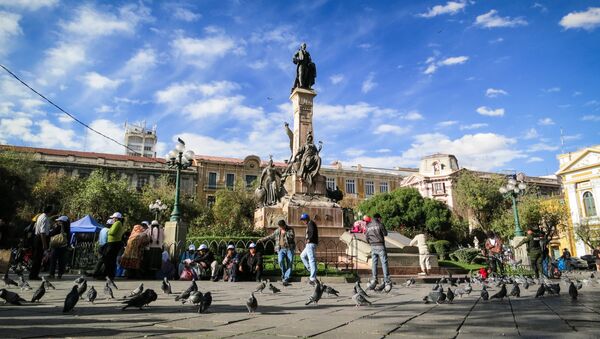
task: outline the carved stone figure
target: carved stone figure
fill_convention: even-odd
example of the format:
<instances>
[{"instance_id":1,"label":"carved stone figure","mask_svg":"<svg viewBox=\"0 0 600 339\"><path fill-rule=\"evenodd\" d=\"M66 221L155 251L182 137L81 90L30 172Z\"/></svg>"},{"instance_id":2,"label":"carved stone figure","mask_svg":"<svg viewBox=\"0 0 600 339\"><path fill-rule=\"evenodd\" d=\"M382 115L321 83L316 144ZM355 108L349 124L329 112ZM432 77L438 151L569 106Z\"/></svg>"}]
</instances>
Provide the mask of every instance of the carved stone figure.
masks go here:
<instances>
[{"instance_id":1,"label":"carved stone figure","mask_svg":"<svg viewBox=\"0 0 600 339\"><path fill-rule=\"evenodd\" d=\"M296 76L292 90L297 87L307 89L311 89L315 82L316 74L316 65L312 61L309 53L306 49L306 43L302 43L298 51L294 54L293 59L293 63L297 65L296 70Z\"/></svg>"},{"instance_id":2,"label":"carved stone figure","mask_svg":"<svg viewBox=\"0 0 600 339\"><path fill-rule=\"evenodd\" d=\"M263 171L260 178L259 186L255 192L255 197L260 206L269 206L277 204L285 193L281 176L281 174L278 169L274 165L271 157L267 166Z\"/></svg>"},{"instance_id":3,"label":"carved stone figure","mask_svg":"<svg viewBox=\"0 0 600 339\"><path fill-rule=\"evenodd\" d=\"M336 186L337 187L333 190L329 188L326 188L326 197L328 198L332 201L336 203L342 200L344 195L342 191Z\"/></svg>"},{"instance_id":4,"label":"carved stone figure","mask_svg":"<svg viewBox=\"0 0 600 339\"><path fill-rule=\"evenodd\" d=\"M319 140L319 147L315 146L311 130L307 134L306 143L299 149L294 157L293 162L296 167L296 172L300 178L308 187L308 191L311 192L314 187L314 178L318 175L321 165L321 159L319 153L322 148L322 142Z\"/></svg>"}]
</instances>

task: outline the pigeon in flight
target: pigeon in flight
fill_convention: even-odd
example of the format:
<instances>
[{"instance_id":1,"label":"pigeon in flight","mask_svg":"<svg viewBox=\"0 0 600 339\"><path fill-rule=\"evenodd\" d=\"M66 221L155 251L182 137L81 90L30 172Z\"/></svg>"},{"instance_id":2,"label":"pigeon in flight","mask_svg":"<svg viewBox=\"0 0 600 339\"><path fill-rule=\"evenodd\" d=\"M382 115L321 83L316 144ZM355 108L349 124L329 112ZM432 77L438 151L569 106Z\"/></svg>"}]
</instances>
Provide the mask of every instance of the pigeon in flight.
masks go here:
<instances>
[{"instance_id":1,"label":"pigeon in flight","mask_svg":"<svg viewBox=\"0 0 600 339\"><path fill-rule=\"evenodd\" d=\"M136 307L141 310L143 306L146 306L157 299L157 295L154 290L150 289L146 289L140 294L126 301L121 302L126 305L122 307L122 311L130 307Z\"/></svg>"},{"instance_id":2,"label":"pigeon in flight","mask_svg":"<svg viewBox=\"0 0 600 339\"><path fill-rule=\"evenodd\" d=\"M79 293L78 292L78 286L74 285L71 290L67 295L64 302L63 313L71 312L70 311L74 308L78 301L80 297Z\"/></svg>"},{"instance_id":3,"label":"pigeon in flight","mask_svg":"<svg viewBox=\"0 0 600 339\"><path fill-rule=\"evenodd\" d=\"M34 292L31 301L32 303L40 300L45 295L46 291L45 285L43 282L38 289Z\"/></svg>"},{"instance_id":4,"label":"pigeon in flight","mask_svg":"<svg viewBox=\"0 0 600 339\"><path fill-rule=\"evenodd\" d=\"M248 313L255 313L255 312L258 307L258 302L254 295L254 293L252 292L250 297L247 301L246 304L248 311Z\"/></svg>"},{"instance_id":5,"label":"pigeon in flight","mask_svg":"<svg viewBox=\"0 0 600 339\"><path fill-rule=\"evenodd\" d=\"M4 301L13 305L22 305L21 302L26 302L26 300L20 297L17 293L9 291L5 289L1 289L0 292L0 298L6 300Z\"/></svg>"}]
</instances>

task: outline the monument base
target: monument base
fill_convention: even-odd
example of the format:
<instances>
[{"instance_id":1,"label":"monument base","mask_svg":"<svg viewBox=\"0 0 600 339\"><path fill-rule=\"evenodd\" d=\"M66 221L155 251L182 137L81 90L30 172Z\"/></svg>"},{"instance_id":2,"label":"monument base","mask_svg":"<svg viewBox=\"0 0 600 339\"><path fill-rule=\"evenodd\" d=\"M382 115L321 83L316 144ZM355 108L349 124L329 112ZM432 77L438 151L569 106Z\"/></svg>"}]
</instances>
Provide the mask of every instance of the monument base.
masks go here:
<instances>
[{"instance_id":1,"label":"monument base","mask_svg":"<svg viewBox=\"0 0 600 339\"><path fill-rule=\"evenodd\" d=\"M178 258L185 246L185 242L187 234L187 224L181 221L169 221L165 223L164 232L164 243L168 246L167 250L171 258Z\"/></svg>"}]
</instances>

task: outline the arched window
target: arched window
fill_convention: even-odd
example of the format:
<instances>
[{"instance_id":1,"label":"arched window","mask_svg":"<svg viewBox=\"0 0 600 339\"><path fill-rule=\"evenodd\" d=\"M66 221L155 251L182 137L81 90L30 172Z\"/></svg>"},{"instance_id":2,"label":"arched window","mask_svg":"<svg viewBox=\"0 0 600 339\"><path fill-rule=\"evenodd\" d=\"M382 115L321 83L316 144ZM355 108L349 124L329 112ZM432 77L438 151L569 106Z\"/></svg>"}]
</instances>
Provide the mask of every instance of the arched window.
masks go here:
<instances>
[{"instance_id":1,"label":"arched window","mask_svg":"<svg viewBox=\"0 0 600 339\"><path fill-rule=\"evenodd\" d=\"M586 216L589 217L595 216L597 215L596 208L593 195L591 192L588 191L583 194L583 203Z\"/></svg>"}]
</instances>

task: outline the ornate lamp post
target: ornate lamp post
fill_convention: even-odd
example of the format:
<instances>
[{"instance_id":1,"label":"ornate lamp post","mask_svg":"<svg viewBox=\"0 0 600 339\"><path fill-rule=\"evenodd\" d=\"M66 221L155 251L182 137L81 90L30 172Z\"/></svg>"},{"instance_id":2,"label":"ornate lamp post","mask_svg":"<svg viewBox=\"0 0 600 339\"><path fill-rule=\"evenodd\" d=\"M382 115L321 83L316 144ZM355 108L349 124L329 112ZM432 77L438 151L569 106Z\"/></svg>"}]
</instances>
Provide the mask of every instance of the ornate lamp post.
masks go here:
<instances>
[{"instance_id":1,"label":"ornate lamp post","mask_svg":"<svg viewBox=\"0 0 600 339\"><path fill-rule=\"evenodd\" d=\"M178 142L175 147L175 149L171 150L166 157L167 165L171 168L176 168L176 184L175 199L172 213L171 214L170 221L178 222L180 220L179 203L180 184L180 180L181 170L190 167L192 164L194 156L194 152L190 150L185 151L185 144L182 140L178 138Z\"/></svg>"},{"instance_id":2,"label":"ornate lamp post","mask_svg":"<svg viewBox=\"0 0 600 339\"><path fill-rule=\"evenodd\" d=\"M149 205L149 210L153 213L155 214L155 220L158 220L159 213L160 213L167 209L167 205L163 203L162 202L159 198L155 202Z\"/></svg>"},{"instance_id":3,"label":"ornate lamp post","mask_svg":"<svg viewBox=\"0 0 600 339\"><path fill-rule=\"evenodd\" d=\"M512 201L513 210L515 222L515 236L525 236L521 228L518 213L517 200L518 196L524 194L525 190L527 186L522 180L517 180L517 175L512 175L508 180L506 185L499 188L500 193L502 193L506 198L510 197Z\"/></svg>"}]
</instances>

